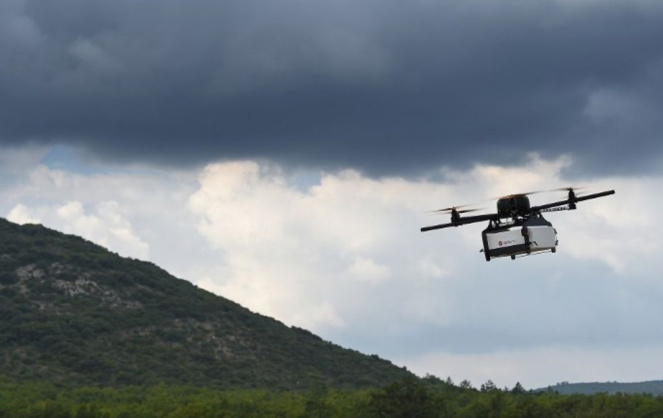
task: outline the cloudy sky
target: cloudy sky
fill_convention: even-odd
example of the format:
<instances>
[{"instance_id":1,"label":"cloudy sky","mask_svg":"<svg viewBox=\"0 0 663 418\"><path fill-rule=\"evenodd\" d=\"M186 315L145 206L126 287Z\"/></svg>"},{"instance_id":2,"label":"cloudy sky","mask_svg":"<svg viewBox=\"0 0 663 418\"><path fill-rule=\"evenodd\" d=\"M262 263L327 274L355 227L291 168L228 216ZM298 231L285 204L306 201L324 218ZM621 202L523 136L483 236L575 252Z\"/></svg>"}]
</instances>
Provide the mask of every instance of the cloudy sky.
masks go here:
<instances>
[{"instance_id":1,"label":"cloudy sky","mask_svg":"<svg viewBox=\"0 0 663 418\"><path fill-rule=\"evenodd\" d=\"M539 387L562 381L634 381L663 379L662 281L663 228L657 218L663 198L663 2L648 0L411 0L281 0L277 1L237 0L5 0L0 3L0 215L19 223L33 222L90 239L123 255L153 261L180 277L288 324L304 327L343 346L387 358L418 373L470 380L476 387L490 378L501 386ZM591 191L616 189L617 195L584 203L579 211L547 215L559 232L559 253L486 263L480 253L482 224L421 234L419 227L448 220L425 212L447 205L480 202L502 194L580 184ZM536 204L563 197L553 193L531 196Z\"/></svg>"}]
</instances>

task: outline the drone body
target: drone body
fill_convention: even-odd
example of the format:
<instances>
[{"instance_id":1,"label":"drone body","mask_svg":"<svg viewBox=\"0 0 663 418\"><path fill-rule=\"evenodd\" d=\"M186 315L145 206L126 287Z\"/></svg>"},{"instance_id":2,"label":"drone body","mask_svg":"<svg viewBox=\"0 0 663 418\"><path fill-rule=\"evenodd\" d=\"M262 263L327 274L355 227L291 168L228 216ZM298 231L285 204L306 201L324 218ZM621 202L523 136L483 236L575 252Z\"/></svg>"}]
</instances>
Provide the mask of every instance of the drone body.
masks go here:
<instances>
[{"instance_id":1,"label":"drone body","mask_svg":"<svg viewBox=\"0 0 663 418\"><path fill-rule=\"evenodd\" d=\"M488 227L482 232L483 252L487 262L493 258L508 257L512 258L545 252L555 252L558 242L556 229L543 217L541 213L568 210L575 210L578 202L610 195L616 193L612 190L580 197L576 196L573 188L564 188L569 192L566 200L560 201L538 206L532 207L526 193L505 196L497 200L497 213L473 216L461 217L462 214L473 210L458 210L459 206L439 210L438 212L451 212L451 223L437 225L421 228L422 232L450 227L456 227L472 223L488 221Z\"/></svg>"}]
</instances>

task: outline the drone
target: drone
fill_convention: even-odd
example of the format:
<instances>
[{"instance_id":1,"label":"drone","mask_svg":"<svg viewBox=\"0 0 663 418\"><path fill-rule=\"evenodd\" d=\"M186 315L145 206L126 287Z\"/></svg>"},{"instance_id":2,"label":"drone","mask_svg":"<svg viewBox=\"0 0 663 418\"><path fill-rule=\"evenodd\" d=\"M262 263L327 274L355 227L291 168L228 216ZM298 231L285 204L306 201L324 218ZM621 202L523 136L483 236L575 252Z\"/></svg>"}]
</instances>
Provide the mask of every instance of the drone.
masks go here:
<instances>
[{"instance_id":1,"label":"drone","mask_svg":"<svg viewBox=\"0 0 663 418\"><path fill-rule=\"evenodd\" d=\"M482 232L483 250L485 258L489 262L492 258L509 257L513 260L519 257L548 252L555 253L558 242L556 229L543 217L541 213L575 210L578 202L608 196L616 193L612 190L581 196L577 195L573 187L564 187L555 191L568 191L567 199L538 206L531 206L528 196L540 192L519 193L501 197L497 199L497 213L461 217L461 214L475 211L480 209L462 209L470 205L456 206L437 210L433 212L450 213L452 222L420 228L422 232L459 226L481 222L488 221L488 227Z\"/></svg>"}]
</instances>

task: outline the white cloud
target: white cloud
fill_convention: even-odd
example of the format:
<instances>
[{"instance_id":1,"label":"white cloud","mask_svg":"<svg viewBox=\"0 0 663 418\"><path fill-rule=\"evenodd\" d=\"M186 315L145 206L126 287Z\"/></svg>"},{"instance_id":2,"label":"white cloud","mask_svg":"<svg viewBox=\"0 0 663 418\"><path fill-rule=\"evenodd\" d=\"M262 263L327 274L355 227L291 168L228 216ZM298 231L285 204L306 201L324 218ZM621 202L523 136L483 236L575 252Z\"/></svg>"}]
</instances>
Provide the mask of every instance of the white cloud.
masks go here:
<instances>
[{"instance_id":1,"label":"white cloud","mask_svg":"<svg viewBox=\"0 0 663 418\"><path fill-rule=\"evenodd\" d=\"M18 204L11 210L7 216L7 220L16 223L20 225L29 224L39 224L42 222L39 218L35 216L34 211L27 207L21 204Z\"/></svg>"},{"instance_id":2,"label":"white cloud","mask_svg":"<svg viewBox=\"0 0 663 418\"><path fill-rule=\"evenodd\" d=\"M560 232L560 253L515 261L497 260L487 264L479 253L481 224L421 235L417 229L427 224L448 221L444 218L429 218L421 212L452 204L480 201L483 197L563 186L562 171L573 163L568 157L548 162L534 155L526 166L514 167L479 165L466 172L443 171L448 183L394 179L372 180L352 171L325 174L318 185L299 191L282 172L249 161L210 165L200 178L200 188L190 199L190 208L199 217L198 230L222 253L224 273L201 284L262 313L353 343L358 332L374 342L371 349L388 356L409 349L396 340L413 338L423 351L434 348L461 349L474 340L473 332L493 335L482 342L487 353L504 344L547 344L554 340L583 344L584 327L597 326L597 339L616 331L609 323L597 320L602 315L614 319L613 304L621 306L626 294L621 276L632 270L646 276L661 264L636 243L651 238L651 248L659 247L654 216L658 199L633 186L640 183L655 189L662 179L609 179L584 183L593 192L615 187L618 195L581 204L578 211L548 215ZM654 310L644 288L633 288L628 300ZM432 330L450 339L441 343L431 343L425 333ZM631 223L622 219L634 209L634 201L644 206ZM532 195L533 203L541 203L561 195ZM551 337L530 329L549 328ZM628 250L620 249L620 242L631 242ZM312 314L323 306L327 315Z\"/></svg>"},{"instance_id":3,"label":"white cloud","mask_svg":"<svg viewBox=\"0 0 663 418\"><path fill-rule=\"evenodd\" d=\"M82 235L125 255L147 259L198 285L286 323L308 328L333 342L402 362L418 372L471 380L477 385L490 378L505 386L520 381L531 386L559 381L648 377L650 368L634 360L632 373L610 362L619 350L625 357L648 353L656 359L663 341L651 332L663 312L659 302L663 287L658 279L662 231L656 219L663 199L651 191L663 189L662 178L606 178L582 182L590 191L616 189L617 195L580 204L577 211L547 214L560 234L559 253L486 263L480 253L482 224L421 234L419 227L448 221L448 216L430 216L426 211L514 192L545 189L567 185L561 171L574 164L568 157L549 161L533 155L527 164L517 167L478 165L468 171L441 170L442 180L370 179L352 170L321 174L316 184L299 185L297 176L273 166L246 161L211 164L201 172L170 172L117 168L85 174L41 166L33 153L22 168L15 167L16 181L5 181L1 204L10 219L21 222L40 221L51 228ZM593 355L603 360L591 368L577 367ZM533 194L533 205L562 196ZM555 367L534 366L548 355L557 363ZM575 354L565 361L560 347Z\"/></svg>"},{"instance_id":4,"label":"white cloud","mask_svg":"<svg viewBox=\"0 0 663 418\"><path fill-rule=\"evenodd\" d=\"M81 202L73 201L55 209L56 216L63 222L63 231L81 236L109 248L116 249L122 255L142 259L149 259L149 246L136 235L129 221L125 219L117 202L109 201L101 202L95 205L94 214L86 214Z\"/></svg>"},{"instance_id":5,"label":"white cloud","mask_svg":"<svg viewBox=\"0 0 663 418\"><path fill-rule=\"evenodd\" d=\"M15 182L6 182L0 208L5 208L9 220L20 223L39 222L50 228L79 235L105 246L121 255L150 260L165 265L167 259L171 272L182 276L193 275L198 257L207 256L203 241L198 239L193 226L193 221L186 207L186 200L195 185L195 177L183 172L172 171L168 173L143 170L129 170L124 167L117 167L113 170L105 170L103 174L95 172L86 174L51 168L40 164L40 160L49 152L45 149L38 152L14 154L20 156L21 164L0 167L0 173L6 173L9 168L17 173ZM189 239L177 239L186 233L190 234ZM0 158L8 154L0 153Z\"/></svg>"},{"instance_id":6,"label":"white cloud","mask_svg":"<svg viewBox=\"0 0 663 418\"><path fill-rule=\"evenodd\" d=\"M277 298L260 298L260 294L274 294L270 284L274 281L287 295L302 292L298 300L319 299L314 304L337 297L343 300L350 286L357 286L346 279L364 278L364 285L380 283L391 277L398 281L391 284L399 288L420 277L444 279L440 282L450 284L459 278L460 271L454 271L457 259L471 255L481 246L477 229L455 230L439 235L420 235L418 228L431 220L423 217L421 212L453 201L450 192L453 186L422 181L410 182L400 179L372 180L351 171L324 175L319 184L305 191L295 189L278 170L262 167L252 162L210 165L200 178L201 188L190 198L190 207L199 218L198 229L214 246L223 252L232 277L219 278L227 295L259 311L274 315L288 322L296 315L300 307L285 297L280 304ZM531 167L511 168L479 166L469 173L454 174L460 181L455 199L475 201L477 195L498 194L515 190L542 188L568 161L547 162L534 158ZM439 241L456 242L439 252ZM269 306L261 305L260 300L270 300ZM247 282L253 283L250 287L253 293L247 293ZM463 190L473 190L474 196L470 197ZM319 287L340 290L316 291ZM477 254L473 259L478 262L482 258ZM339 313L348 311L339 305ZM259 282L258 276L263 276L264 283Z\"/></svg>"},{"instance_id":7,"label":"white cloud","mask_svg":"<svg viewBox=\"0 0 663 418\"><path fill-rule=\"evenodd\" d=\"M143 259L149 259L149 245L141 240L136 234L131 224L123 215L117 202L110 201L102 202L94 205L93 214L87 214L81 202L77 201L72 201L60 206L39 206L33 209L21 204L16 205L7 215L7 219L18 224L35 223L42 223L53 226L63 232L78 235L112 250L117 251L120 255Z\"/></svg>"},{"instance_id":8,"label":"white cloud","mask_svg":"<svg viewBox=\"0 0 663 418\"><path fill-rule=\"evenodd\" d=\"M255 310L301 326L315 327L320 324L338 327L345 323L343 307L336 304L342 290L352 288L361 294L367 292L366 283L377 284L390 276L390 267L373 259L387 240L388 218L377 209L376 201L385 199L371 188L379 183L362 178L352 172L324 176L320 184L303 193L288 183L284 175L278 170L261 167L251 161L209 165L200 179L201 187L190 199L191 210L199 216L198 230L215 247L222 251L228 276L216 279L220 282L212 287L209 281L199 282Z\"/></svg>"}]
</instances>

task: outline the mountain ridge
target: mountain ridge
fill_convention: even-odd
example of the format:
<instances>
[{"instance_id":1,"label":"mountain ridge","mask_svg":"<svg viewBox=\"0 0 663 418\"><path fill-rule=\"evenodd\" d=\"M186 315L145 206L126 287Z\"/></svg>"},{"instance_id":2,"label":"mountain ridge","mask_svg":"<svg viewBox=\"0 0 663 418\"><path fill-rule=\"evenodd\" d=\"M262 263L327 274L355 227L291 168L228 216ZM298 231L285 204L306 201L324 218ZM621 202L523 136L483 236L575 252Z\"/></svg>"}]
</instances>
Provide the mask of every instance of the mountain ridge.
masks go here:
<instances>
[{"instance_id":1,"label":"mountain ridge","mask_svg":"<svg viewBox=\"0 0 663 418\"><path fill-rule=\"evenodd\" d=\"M203 385L224 388L263 388L294 389L322 384L342 388L376 387L413 375L408 371L376 356L342 348L298 327L288 327L275 319L254 313L234 302L201 289L186 280L176 278L152 263L122 257L82 238L65 234L37 225L17 225L0 218L0 359L0 374L17 381L51 381L60 384L85 384L102 385L167 383Z\"/></svg>"},{"instance_id":2,"label":"mountain ridge","mask_svg":"<svg viewBox=\"0 0 663 418\"><path fill-rule=\"evenodd\" d=\"M631 382L624 383L620 382L592 382L576 383L562 382L546 388L536 389L535 392L555 392L564 395L578 394L591 395L600 393L615 394L619 393L626 394L650 394L654 396L659 396L663 395L663 380L651 380L653 381Z\"/></svg>"}]
</instances>

